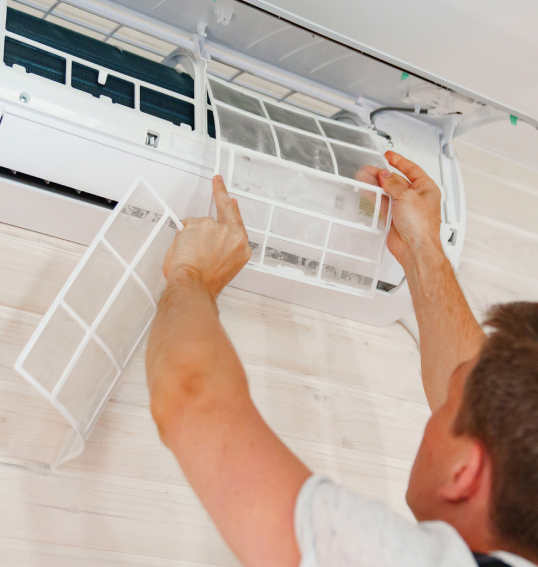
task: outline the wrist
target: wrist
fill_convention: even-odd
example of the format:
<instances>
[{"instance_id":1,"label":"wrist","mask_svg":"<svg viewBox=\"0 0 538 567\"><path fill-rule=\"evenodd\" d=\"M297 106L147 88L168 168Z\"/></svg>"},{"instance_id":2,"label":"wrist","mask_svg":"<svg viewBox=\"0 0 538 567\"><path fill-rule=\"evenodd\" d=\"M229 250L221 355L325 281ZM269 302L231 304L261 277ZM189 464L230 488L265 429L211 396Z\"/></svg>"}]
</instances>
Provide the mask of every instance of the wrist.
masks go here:
<instances>
[{"instance_id":1,"label":"wrist","mask_svg":"<svg viewBox=\"0 0 538 567\"><path fill-rule=\"evenodd\" d=\"M440 239L438 238L426 242L422 242L411 245L402 259L402 266L408 279L413 271L418 269L422 272L430 270L440 270L448 260L444 252Z\"/></svg>"},{"instance_id":2,"label":"wrist","mask_svg":"<svg viewBox=\"0 0 538 567\"><path fill-rule=\"evenodd\" d=\"M188 266L180 266L170 271L167 275L167 290L172 289L179 289L202 293L213 297L201 274L196 270Z\"/></svg>"}]
</instances>

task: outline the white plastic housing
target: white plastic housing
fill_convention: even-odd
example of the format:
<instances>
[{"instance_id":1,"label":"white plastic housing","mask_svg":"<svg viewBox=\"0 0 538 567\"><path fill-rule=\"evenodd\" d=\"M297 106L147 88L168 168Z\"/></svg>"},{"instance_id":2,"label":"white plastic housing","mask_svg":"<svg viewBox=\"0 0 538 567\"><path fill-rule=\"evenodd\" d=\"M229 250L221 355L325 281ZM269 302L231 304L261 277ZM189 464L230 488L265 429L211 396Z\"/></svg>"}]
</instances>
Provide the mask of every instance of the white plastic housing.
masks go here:
<instances>
[{"instance_id":1,"label":"white plastic housing","mask_svg":"<svg viewBox=\"0 0 538 567\"><path fill-rule=\"evenodd\" d=\"M308 108L320 124L340 108L364 118L370 110L384 103L396 104L407 88L421 82L416 76L401 82L400 72L354 52L344 53L340 48L318 38L319 45L294 53L294 46L308 40L307 32L290 26L279 40L249 41L254 33L263 39L278 19L240 4L227 27L219 27L210 1L181 0L182 9L174 15L174 29L120 6L91 0L71 1L86 10L80 17L60 2L47 17L82 27L104 38L120 25L122 32L109 38L126 49L145 49L149 57L170 61L176 51L190 52L195 78L196 126L195 130L98 98L0 62L0 166L115 201L121 200L138 175L142 175L178 217L210 215L212 175L216 166L216 142L207 136L206 61L209 55L227 63L227 67L212 61L209 65L211 74L242 85L274 97L264 108L286 107L276 100L285 97L288 109ZM274 230L250 226L251 243L259 245L259 269L244 269L230 285L375 325L386 325L406 314L412 307L402 269L387 250L382 254L377 279L386 284L368 297L348 286L304 283L303 276L290 278L277 275L273 269L264 269L262 250L271 237L327 255L339 248L357 259L365 257L364 249L352 249L344 234L325 232L324 221L346 226L344 220L311 211L312 226L301 236L301 222L290 213L305 214L303 209L268 198ZM392 136L393 149L419 163L440 186L442 193L442 240L450 260L456 265L465 236L465 204L463 187L450 141L453 130L450 120L424 121L417 115L381 114L375 123ZM21 179L0 177L0 220L89 245L109 211L35 186ZM191 36L197 29L197 13L206 9L212 40L204 45L203 35ZM100 65L82 61L101 75L134 81L139 89L148 85ZM352 79L341 67L347 65L355 75L352 93L336 92L344 80ZM81 60L33 41L41 50L66 58L68 68ZM288 171L307 175L307 166L287 161ZM229 187L237 196L260 202L267 197L240 194L241 188ZM332 179L333 173L309 169L319 181ZM7 33L2 25L1 50L6 36L31 44L30 40ZM389 149L384 140L368 129L380 150ZM259 116L277 132L278 117ZM337 73L333 73L330 52L338 50ZM158 135L157 147L146 144L149 132ZM310 64L309 78L298 72L298 60L304 70ZM350 227L375 236L377 229L366 231L358 224ZM0 18L4 17L6 0L0 0ZM357 273L342 265L340 272ZM345 179L348 185L356 187L361 184ZM304 55L313 52L311 63ZM279 128L292 132L295 126ZM242 148L242 156L253 151ZM357 101L359 90L366 95ZM320 244L322 234L329 240Z\"/></svg>"}]
</instances>

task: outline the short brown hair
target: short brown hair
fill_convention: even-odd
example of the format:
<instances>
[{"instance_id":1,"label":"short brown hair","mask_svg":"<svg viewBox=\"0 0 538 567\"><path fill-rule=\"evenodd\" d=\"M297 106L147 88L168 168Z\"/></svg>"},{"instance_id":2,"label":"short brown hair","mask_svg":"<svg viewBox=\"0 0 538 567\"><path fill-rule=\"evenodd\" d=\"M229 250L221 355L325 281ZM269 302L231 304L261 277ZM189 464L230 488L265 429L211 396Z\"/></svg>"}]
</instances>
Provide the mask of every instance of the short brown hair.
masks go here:
<instances>
[{"instance_id":1,"label":"short brown hair","mask_svg":"<svg viewBox=\"0 0 538 567\"><path fill-rule=\"evenodd\" d=\"M538 303L520 302L493 307L485 324L494 330L485 343L478 362L466 382L462 402L455 424L455 433L473 436L484 445L491 459L493 476L490 513L492 525L498 536L518 550L529 553L533 557L538 557Z\"/></svg>"}]
</instances>

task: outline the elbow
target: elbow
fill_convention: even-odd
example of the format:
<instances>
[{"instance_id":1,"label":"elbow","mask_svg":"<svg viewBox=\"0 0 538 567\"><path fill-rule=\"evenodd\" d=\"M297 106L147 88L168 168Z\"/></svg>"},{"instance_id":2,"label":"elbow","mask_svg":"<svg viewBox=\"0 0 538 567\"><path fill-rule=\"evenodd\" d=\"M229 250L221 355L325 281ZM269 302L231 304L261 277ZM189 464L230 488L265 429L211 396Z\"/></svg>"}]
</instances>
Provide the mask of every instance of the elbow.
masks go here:
<instances>
[{"instance_id":1,"label":"elbow","mask_svg":"<svg viewBox=\"0 0 538 567\"><path fill-rule=\"evenodd\" d=\"M159 433L162 442L169 448L175 443L183 428L181 424L193 406L198 404L203 395L199 377L179 377L174 372L166 375L160 375L158 380L154 380L151 389L150 411Z\"/></svg>"},{"instance_id":2,"label":"elbow","mask_svg":"<svg viewBox=\"0 0 538 567\"><path fill-rule=\"evenodd\" d=\"M199 372L187 372L180 374L173 371L167 371L160 374L158 380L152 380L150 408L153 419L156 423L161 440L170 450L181 441L181 436L186 428L186 424L196 421L196 416L206 413L216 404L216 392L212 392L204 374Z\"/></svg>"},{"instance_id":3,"label":"elbow","mask_svg":"<svg viewBox=\"0 0 538 567\"><path fill-rule=\"evenodd\" d=\"M166 447L170 448L172 435L170 430L174 429L173 424L178 419L174 419L174 415L168 403L159 396L153 396L150 405L150 409L152 417L157 427L160 439Z\"/></svg>"},{"instance_id":4,"label":"elbow","mask_svg":"<svg viewBox=\"0 0 538 567\"><path fill-rule=\"evenodd\" d=\"M204 421L224 411L235 411L237 405L250 398L246 378L240 365L224 371L216 372L212 362L200 365L185 360L179 369L177 363L148 367L148 382L150 386L150 410L158 429L161 440L169 449L176 450L182 443L182 438ZM221 360L221 366L226 364Z\"/></svg>"}]
</instances>

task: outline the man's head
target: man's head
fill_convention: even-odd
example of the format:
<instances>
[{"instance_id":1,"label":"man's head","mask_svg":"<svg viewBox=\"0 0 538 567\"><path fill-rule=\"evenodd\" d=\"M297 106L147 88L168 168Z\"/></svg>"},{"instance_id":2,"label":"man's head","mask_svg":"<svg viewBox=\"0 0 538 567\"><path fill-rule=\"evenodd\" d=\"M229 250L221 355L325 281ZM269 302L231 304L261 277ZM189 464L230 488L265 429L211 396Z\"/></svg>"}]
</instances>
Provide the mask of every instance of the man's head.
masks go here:
<instances>
[{"instance_id":1,"label":"man's head","mask_svg":"<svg viewBox=\"0 0 538 567\"><path fill-rule=\"evenodd\" d=\"M476 551L486 551L499 546L534 559L538 558L538 303L514 303L495 308L486 324L494 329L478 357L459 366L451 378L446 403L433 414L427 426L411 475L407 499L418 520L444 520L452 524Z\"/></svg>"}]
</instances>

